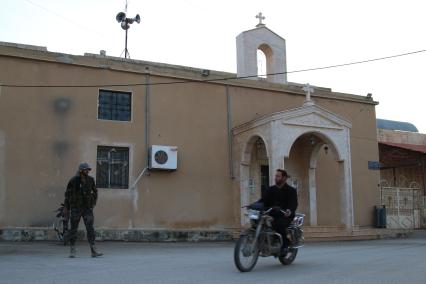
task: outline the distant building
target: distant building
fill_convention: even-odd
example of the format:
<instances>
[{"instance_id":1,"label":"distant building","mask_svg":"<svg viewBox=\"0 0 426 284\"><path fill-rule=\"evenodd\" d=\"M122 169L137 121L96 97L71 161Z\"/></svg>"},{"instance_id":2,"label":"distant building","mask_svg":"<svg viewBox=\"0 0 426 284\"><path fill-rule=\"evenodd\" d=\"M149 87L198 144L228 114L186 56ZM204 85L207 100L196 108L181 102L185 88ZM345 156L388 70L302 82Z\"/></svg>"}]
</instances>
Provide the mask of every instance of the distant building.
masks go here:
<instances>
[{"instance_id":1,"label":"distant building","mask_svg":"<svg viewBox=\"0 0 426 284\"><path fill-rule=\"evenodd\" d=\"M397 131L414 132L414 133L418 132L416 126L410 123L390 120L381 119L377 119L377 128L379 129Z\"/></svg>"},{"instance_id":2,"label":"distant building","mask_svg":"<svg viewBox=\"0 0 426 284\"><path fill-rule=\"evenodd\" d=\"M423 189L425 188L426 166L426 134L419 133L416 127L410 123L377 119L380 161L382 165L381 176L382 181L394 186L407 187L414 184Z\"/></svg>"},{"instance_id":3,"label":"distant building","mask_svg":"<svg viewBox=\"0 0 426 284\"><path fill-rule=\"evenodd\" d=\"M383 120L377 120L380 163L380 170L382 190L382 204L387 206L389 211L388 226L414 228L426 227L426 211L424 199L426 184L426 134L421 134L413 124L402 122Z\"/></svg>"}]
</instances>

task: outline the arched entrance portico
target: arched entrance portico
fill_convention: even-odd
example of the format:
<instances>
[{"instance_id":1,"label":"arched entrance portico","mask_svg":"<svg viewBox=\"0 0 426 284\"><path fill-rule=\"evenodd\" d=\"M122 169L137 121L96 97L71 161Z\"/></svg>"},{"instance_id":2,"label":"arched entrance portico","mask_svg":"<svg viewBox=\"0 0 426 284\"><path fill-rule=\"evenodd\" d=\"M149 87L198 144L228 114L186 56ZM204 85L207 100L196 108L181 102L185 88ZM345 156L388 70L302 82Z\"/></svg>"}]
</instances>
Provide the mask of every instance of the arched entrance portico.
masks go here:
<instances>
[{"instance_id":1,"label":"arched entrance portico","mask_svg":"<svg viewBox=\"0 0 426 284\"><path fill-rule=\"evenodd\" d=\"M299 197L299 205L298 210L306 214L307 225L314 226L340 226L344 224L341 218L341 199L343 195L339 190L345 186L341 182L343 173L336 148L331 140L327 137L317 132L307 132L296 139L291 148L289 157L285 157L284 163L287 171L291 174L288 183L297 188Z\"/></svg>"},{"instance_id":2,"label":"arched entrance portico","mask_svg":"<svg viewBox=\"0 0 426 284\"><path fill-rule=\"evenodd\" d=\"M247 195L250 177L250 166L252 156L250 150L254 142L253 137L262 137L268 157L269 171L269 181L272 185L275 170L279 168L287 168L286 162L291 166L291 151L294 144L297 148L298 139L307 139L311 136L316 137L319 143L310 148L306 158L307 162L305 165L307 189L305 200L307 202L305 208L308 212L310 225L318 225L317 179L316 172L319 157L324 145L328 145L328 151L334 155L338 170L338 175L328 178L335 179L339 198L338 211L339 224L343 224L350 231L353 227L352 179L351 166L350 137L350 123L325 109L311 103L298 108L269 115L244 124L234 129L234 147L238 150L237 167L240 183L241 203L248 201ZM241 221L243 225L245 220L242 214Z\"/></svg>"},{"instance_id":3,"label":"arched entrance portico","mask_svg":"<svg viewBox=\"0 0 426 284\"><path fill-rule=\"evenodd\" d=\"M267 147L264 139L261 134L255 134L249 138L243 150L242 159L240 166L240 172L242 173L241 186L241 207L245 206L254 202L260 198L262 190L269 185L269 159ZM248 221L243 214L245 212L241 212L241 219L242 225Z\"/></svg>"}]
</instances>

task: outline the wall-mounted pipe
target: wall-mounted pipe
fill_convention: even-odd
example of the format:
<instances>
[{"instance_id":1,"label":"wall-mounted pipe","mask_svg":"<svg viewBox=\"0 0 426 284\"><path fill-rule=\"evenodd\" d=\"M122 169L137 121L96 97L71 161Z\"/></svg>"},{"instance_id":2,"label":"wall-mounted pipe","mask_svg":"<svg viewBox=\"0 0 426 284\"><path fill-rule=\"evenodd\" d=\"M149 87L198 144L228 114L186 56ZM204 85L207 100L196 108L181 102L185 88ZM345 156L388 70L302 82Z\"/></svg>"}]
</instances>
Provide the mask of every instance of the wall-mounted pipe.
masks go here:
<instances>
[{"instance_id":1,"label":"wall-mounted pipe","mask_svg":"<svg viewBox=\"0 0 426 284\"><path fill-rule=\"evenodd\" d=\"M229 93L229 85L227 84L226 83L225 87L227 103L227 120L228 140L228 159L230 175L231 179L235 178L234 174L233 159L233 145L232 124L232 112L231 97Z\"/></svg>"},{"instance_id":2,"label":"wall-mounted pipe","mask_svg":"<svg viewBox=\"0 0 426 284\"><path fill-rule=\"evenodd\" d=\"M150 166L149 165L149 158L150 128L150 78L150 74L146 73L148 74L145 74L145 121L145 143L146 163L146 167Z\"/></svg>"}]
</instances>

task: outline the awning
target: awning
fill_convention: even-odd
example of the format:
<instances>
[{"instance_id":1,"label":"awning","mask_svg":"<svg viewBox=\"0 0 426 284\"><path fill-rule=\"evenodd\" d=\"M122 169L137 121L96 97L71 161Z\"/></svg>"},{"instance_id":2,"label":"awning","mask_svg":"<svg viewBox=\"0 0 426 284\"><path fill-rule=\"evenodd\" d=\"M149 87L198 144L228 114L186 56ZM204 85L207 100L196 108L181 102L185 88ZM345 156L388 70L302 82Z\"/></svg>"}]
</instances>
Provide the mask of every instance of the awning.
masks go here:
<instances>
[{"instance_id":1,"label":"awning","mask_svg":"<svg viewBox=\"0 0 426 284\"><path fill-rule=\"evenodd\" d=\"M389 146L396 147L421 153L426 154L426 145L422 145L406 144L398 143L384 142L380 142L379 140L379 144L387 145Z\"/></svg>"}]
</instances>

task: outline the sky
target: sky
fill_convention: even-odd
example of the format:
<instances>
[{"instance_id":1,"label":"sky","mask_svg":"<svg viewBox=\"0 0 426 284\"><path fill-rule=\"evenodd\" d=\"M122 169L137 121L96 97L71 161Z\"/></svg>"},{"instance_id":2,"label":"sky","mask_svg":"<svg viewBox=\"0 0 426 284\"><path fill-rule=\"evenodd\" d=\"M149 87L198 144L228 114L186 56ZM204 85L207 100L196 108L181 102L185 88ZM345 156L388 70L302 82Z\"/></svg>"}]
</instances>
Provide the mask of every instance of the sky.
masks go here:
<instances>
[{"instance_id":1,"label":"sky","mask_svg":"<svg viewBox=\"0 0 426 284\"><path fill-rule=\"evenodd\" d=\"M131 25L128 47L131 58L236 73L236 36L243 31L254 28L258 21L255 17L260 11L264 14L266 26L286 39L287 57L287 70L291 71L367 60L426 49L426 15L426 2L422 0L296 0L213 0L128 0L128 17L141 16L141 23ZM101 49L111 56L121 56L124 49L124 32L115 19L116 14L125 9L126 0L0 0L0 41L46 46L49 51L81 55L85 53L98 53ZM288 74L288 81L330 88L334 91L366 96L370 92L379 104L376 108L377 118L411 122L422 132L426 134L426 91L422 84L426 74L426 51L411 55L380 61L331 69Z\"/></svg>"}]
</instances>

